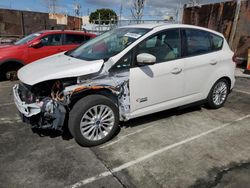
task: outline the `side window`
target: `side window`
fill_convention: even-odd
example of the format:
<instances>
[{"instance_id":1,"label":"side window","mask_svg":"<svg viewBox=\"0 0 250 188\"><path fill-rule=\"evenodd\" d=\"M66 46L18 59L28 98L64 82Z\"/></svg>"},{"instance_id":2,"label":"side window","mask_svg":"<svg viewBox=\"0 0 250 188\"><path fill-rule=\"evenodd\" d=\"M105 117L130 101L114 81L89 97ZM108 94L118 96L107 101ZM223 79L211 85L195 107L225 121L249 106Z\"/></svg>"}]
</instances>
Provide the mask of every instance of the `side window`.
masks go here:
<instances>
[{"instance_id":1,"label":"side window","mask_svg":"<svg viewBox=\"0 0 250 188\"><path fill-rule=\"evenodd\" d=\"M209 37L209 33L204 31L193 29L185 29L186 35L187 51L187 55L189 56L198 55L211 52L212 51Z\"/></svg>"},{"instance_id":2,"label":"side window","mask_svg":"<svg viewBox=\"0 0 250 188\"><path fill-rule=\"evenodd\" d=\"M43 45L46 46L57 46L62 44L62 35L60 34L50 34L52 35L48 35L46 36L41 39Z\"/></svg>"},{"instance_id":3,"label":"side window","mask_svg":"<svg viewBox=\"0 0 250 188\"><path fill-rule=\"evenodd\" d=\"M87 35L85 35L85 40L87 41L91 39L91 37Z\"/></svg>"},{"instance_id":4,"label":"side window","mask_svg":"<svg viewBox=\"0 0 250 188\"><path fill-rule=\"evenodd\" d=\"M144 43L146 43L145 46L147 48L151 48L156 46L157 38L157 36L155 36L151 38Z\"/></svg>"},{"instance_id":5,"label":"side window","mask_svg":"<svg viewBox=\"0 0 250 188\"><path fill-rule=\"evenodd\" d=\"M129 70L132 64L133 52L131 51L129 52L124 56L111 68L111 72L116 72Z\"/></svg>"},{"instance_id":6,"label":"side window","mask_svg":"<svg viewBox=\"0 0 250 188\"><path fill-rule=\"evenodd\" d=\"M66 39L65 44L80 44L84 42L85 40L85 36L84 35L70 34L66 34L65 37L66 35Z\"/></svg>"},{"instance_id":7,"label":"side window","mask_svg":"<svg viewBox=\"0 0 250 188\"><path fill-rule=\"evenodd\" d=\"M224 39L223 38L219 36L214 34L210 34L210 36L212 44L212 49L215 51L220 50L222 48Z\"/></svg>"},{"instance_id":8,"label":"side window","mask_svg":"<svg viewBox=\"0 0 250 188\"><path fill-rule=\"evenodd\" d=\"M176 59L180 57L181 55L181 47L180 34L179 29L170 29L155 35L147 39L138 45L138 53L136 54L144 53L148 53L155 56L156 58L156 62L158 63Z\"/></svg>"}]
</instances>

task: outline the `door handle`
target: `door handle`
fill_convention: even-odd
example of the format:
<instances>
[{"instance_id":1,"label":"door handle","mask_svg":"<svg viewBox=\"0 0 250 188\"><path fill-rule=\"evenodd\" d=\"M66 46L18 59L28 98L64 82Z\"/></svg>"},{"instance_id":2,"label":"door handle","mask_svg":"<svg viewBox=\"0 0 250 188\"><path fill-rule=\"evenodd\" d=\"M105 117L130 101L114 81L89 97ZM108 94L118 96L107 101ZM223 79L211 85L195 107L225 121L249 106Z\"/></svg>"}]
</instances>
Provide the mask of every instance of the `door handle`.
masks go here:
<instances>
[{"instance_id":1,"label":"door handle","mask_svg":"<svg viewBox=\"0 0 250 188\"><path fill-rule=\"evenodd\" d=\"M217 63L217 61L215 60L213 60L209 63L212 65L216 65Z\"/></svg>"},{"instance_id":2,"label":"door handle","mask_svg":"<svg viewBox=\"0 0 250 188\"><path fill-rule=\"evenodd\" d=\"M180 68L176 68L178 67L174 68L171 72L173 74L178 74L182 72L182 69Z\"/></svg>"}]
</instances>

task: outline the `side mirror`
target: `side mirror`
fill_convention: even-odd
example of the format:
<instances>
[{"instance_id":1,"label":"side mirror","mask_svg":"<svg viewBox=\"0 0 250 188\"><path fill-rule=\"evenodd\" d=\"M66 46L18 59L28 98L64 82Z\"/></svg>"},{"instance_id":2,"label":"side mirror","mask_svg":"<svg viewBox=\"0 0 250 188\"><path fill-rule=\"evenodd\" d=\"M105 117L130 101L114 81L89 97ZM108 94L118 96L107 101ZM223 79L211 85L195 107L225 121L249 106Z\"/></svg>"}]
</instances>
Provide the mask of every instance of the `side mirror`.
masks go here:
<instances>
[{"instance_id":1,"label":"side mirror","mask_svg":"<svg viewBox=\"0 0 250 188\"><path fill-rule=\"evenodd\" d=\"M43 46L42 45L42 41L41 40L37 40L33 42L29 45L29 47L36 48Z\"/></svg>"},{"instance_id":2,"label":"side mirror","mask_svg":"<svg viewBox=\"0 0 250 188\"><path fill-rule=\"evenodd\" d=\"M152 65L156 63L156 57L150 54L146 53L142 53L138 55L137 56L137 63L139 66L148 65Z\"/></svg>"}]
</instances>

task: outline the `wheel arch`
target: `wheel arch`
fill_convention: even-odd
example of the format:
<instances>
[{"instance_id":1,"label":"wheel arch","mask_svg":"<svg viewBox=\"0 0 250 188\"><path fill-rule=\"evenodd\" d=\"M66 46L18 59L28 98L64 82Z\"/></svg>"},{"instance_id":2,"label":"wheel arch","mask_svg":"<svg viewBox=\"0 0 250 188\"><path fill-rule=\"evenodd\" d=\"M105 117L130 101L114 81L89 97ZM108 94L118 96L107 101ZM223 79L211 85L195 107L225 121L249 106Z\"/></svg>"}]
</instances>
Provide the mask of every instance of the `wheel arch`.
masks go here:
<instances>
[{"instance_id":1,"label":"wheel arch","mask_svg":"<svg viewBox=\"0 0 250 188\"><path fill-rule=\"evenodd\" d=\"M112 100L117 107L118 105L118 96L114 94L111 90L105 88L103 89L99 89L97 90L91 89L79 92L72 95L70 99L71 101L69 106L70 108L71 109L77 102L78 101L83 98L87 96L95 94L96 95L101 95L106 97Z\"/></svg>"},{"instance_id":2,"label":"wheel arch","mask_svg":"<svg viewBox=\"0 0 250 188\"><path fill-rule=\"evenodd\" d=\"M221 79L223 79L227 80L227 81L229 85L229 91L231 89L231 85L232 83L231 79L227 76L224 76L222 77L216 81L216 82Z\"/></svg>"},{"instance_id":3,"label":"wheel arch","mask_svg":"<svg viewBox=\"0 0 250 188\"><path fill-rule=\"evenodd\" d=\"M211 89L215 83L219 80L223 78L227 80L229 84L229 89L231 90L234 85L235 81L234 73L234 69L233 66L229 65L224 65L223 63L223 66L218 66L218 68L213 72L212 73L209 77L206 83L205 85L204 83L204 88L202 96L202 98L207 98Z\"/></svg>"},{"instance_id":4,"label":"wheel arch","mask_svg":"<svg viewBox=\"0 0 250 188\"><path fill-rule=\"evenodd\" d=\"M11 68L14 68L14 70L19 69L25 65L22 61L15 59L8 59L4 61L1 61L0 64L0 75L1 79L5 79L7 71L11 70Z\"/></svg>"},{"instance_id":5,"label":"wheel arch","mask_svg":"<svg viewBox=\"0 0 250 188\"><path fill-rule=\"evenodd\" d=\"M22 61L17 59L8 59L0 62L0 67L5 66L8 64L12 63L18 65L23 66L26 64Z\"/></svg>"},{"instance_id":6,"label":"wheel arch","mask_svg":"<svg viewBox=\"0 0 250 188\"><path fill-rule=\"evenodd\" d=\"M210 91L216 82L222 79L228 80L227 81L229 85L229 90L231 90L231 86L232 82L231 78L228 76L222 76L216 79L212 82L210 87L208 88L206 98L207 99L209 95Z\"/></svg>"}]
</instances>

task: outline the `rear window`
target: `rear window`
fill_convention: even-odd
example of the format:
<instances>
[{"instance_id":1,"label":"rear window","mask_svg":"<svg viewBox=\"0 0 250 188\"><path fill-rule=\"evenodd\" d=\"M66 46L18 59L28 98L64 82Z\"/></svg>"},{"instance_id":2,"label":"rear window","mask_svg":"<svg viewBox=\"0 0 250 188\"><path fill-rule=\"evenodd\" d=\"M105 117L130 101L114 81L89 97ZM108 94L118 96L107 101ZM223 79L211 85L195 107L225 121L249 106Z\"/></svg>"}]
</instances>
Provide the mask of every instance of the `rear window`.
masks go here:
<instances>
[{"instance_id":1,"label":"rear window","mask_svg":"<svg viewBox=\"0 0 250 188\"><path fill-rule=\"evenodd\" d=\"M91 39L91 37L87 35L85 35L85 40L87 40Z\"/></svg>"},{"instance_id":2,"label":"rear window","mask_svg":"<svg viewBox=\"0 0 250 188\"><path fill-rule=\"evenodd\" d=\"M80 44L87 40L87 39L84 35L70 34L66 34L66 39L65 44Z\"/></svg>"},{"instance_id":3,"label":"rear window","mask_svg":"<svg viewBox=\"0 0 250 188\"><path fill-rule=\"evenodd\" d=\"M208 53L212 51L209 35L209 33L205 31L193 29L185 29L186 35L187 53L188 56L192 56L197 55Z\"/></svg>"},{"instance_id":4,"label":"rear window","mask_svg":"<svg viewBox=\"0 0 250 188\"><path fill-rule=\"evenodd\" d=\"M222 49L224 39L223 38L219 36L214 34L210 34L211 41L212 45L212 49L215 51Z\"/></svg>"}]
</instances>

